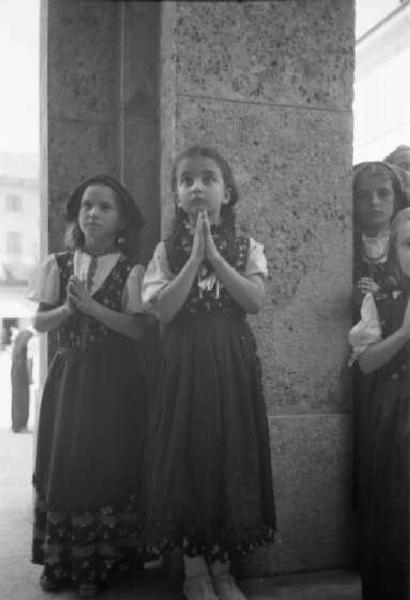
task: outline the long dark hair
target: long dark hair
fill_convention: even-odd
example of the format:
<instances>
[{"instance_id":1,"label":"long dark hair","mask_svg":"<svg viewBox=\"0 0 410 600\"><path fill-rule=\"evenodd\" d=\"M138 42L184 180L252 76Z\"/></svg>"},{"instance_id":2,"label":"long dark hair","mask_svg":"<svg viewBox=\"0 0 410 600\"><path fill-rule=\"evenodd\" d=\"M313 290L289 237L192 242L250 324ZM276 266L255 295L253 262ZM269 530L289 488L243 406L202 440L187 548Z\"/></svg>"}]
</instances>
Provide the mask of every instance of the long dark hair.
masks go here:
<instances>
[{"instance_id":1,"label":"long dark hair","mask_svg":"<svg viewBox=\"0 0 410 600\"><path fill-rule=\"evenodd\" d=\"M357 187L359 179L366 171L370 171L373 174L387 174L391 180L394 193L394 204L393 219L396 212L409 205L409 201L403 185L402 180L398 171L393 165L380 161L373 161L369 162L363 162L358 164L353 167L353 211L354 223L357 228L361 228L358 223L357 212L358 205L357 194Z\"/></svg>"},{"instance_id":2,"label":"long dark hair","mask_svg":"<svg viewBox=\"0 0 410 600\"><path fill-rule=\"evenodd\" d=\"M229 203L221 205L220 218L220 222L217 228L219 233L226 241L228 249L228 254L234 254L235 234L235 214L234 207L239 198L238 189L231 168L228 163L217 150L204 146L196 145L188 148L179 153L174 162L171 177L171 189L174 195L175 205L175 213L172 224L170 233L165 240L165 244L169 262L171 268L174 272L178 271L187 259L187 256L180 246L181 239L187 236L188 224L188 216L182 208L178 206L177 199L177 173L179 165L184 159L196 157L203 157L211 159L220 168L226 190L229 189L230 193ZM211 229L215 229L214 225Z\"/></svg>"},{"instance_id":3,"label":"long dark hair","mask_svg":"<svg viewBox=\"0 0 410 600\"><path fill-rule=\"evenodd\" d=\"M175 198L175 214L171 233L168 239L169 245L171 247L173 242L185 228L185 223L188 218L184 210L177 205L177 173L179 165L184 159L196 157L201 157L208 158L214 161L221 171L225 187L230 191L229 203L222 205L220 215L221 225L230 228L234 228L235 224L235 214L233 208L239 198L238 190L231 168L226 160L217 150L204 146L196 145L188 148L179 153L175 159L171 175L171 189Z\"/></svg>"},{"instance_id":4,"label":"long dark hair","mask_svg":"<svg viewBox=\"0 0 410 600\"><path fill-rule=\"evenodd\" d=\"M67 223L67 229L65 237L65 243L67 248L74 249L84 249L84 236L78 224L78 217L84 192L89 187L93 185L99 185L108 187L113 191L115 198L123 218L124 226L118 233L116 243L117 249L129 257L137 260L138 254L138 232L143 227L145 220L140 210L137 206L133 198L123 185L113 178L107 175L97 175L81 183L71 194L66 205L66 212L65 216Z\"/></svg>"}]
</instances>

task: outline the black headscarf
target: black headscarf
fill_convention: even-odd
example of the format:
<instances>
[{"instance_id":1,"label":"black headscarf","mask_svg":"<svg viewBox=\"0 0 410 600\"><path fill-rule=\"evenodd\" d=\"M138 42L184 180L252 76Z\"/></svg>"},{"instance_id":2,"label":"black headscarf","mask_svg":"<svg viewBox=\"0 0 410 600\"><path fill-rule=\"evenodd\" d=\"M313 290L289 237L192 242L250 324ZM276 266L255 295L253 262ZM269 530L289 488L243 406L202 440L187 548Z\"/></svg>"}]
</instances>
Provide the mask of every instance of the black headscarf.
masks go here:
<instances>
[{"instance_id":1,"label":"black headscarf","mask_svg":"<svg viewBox=\"0 0 410 600\"><path fill-rule=\"evenodd\" d=\"M390 171L392 179L394 194L395 192L395 203L394 214L399 210L406 207L410 204L409 198L404 185L403 179L401 175L401 170L394 165L381 161L366 161L354 165L353 170L353 204L355 225L357 226L356 211L356 186L359 176L369 167L378 167L382 170L386 171L386 170Z\"/></svg>"},{"instance_id":2,"label":"black headscarf","mask_svg":"<svg viewBox=\"0 0 410 600\"><path fill-rule=\"evenodd\" d=\"M97 175L82 182L71 194L66 205L66 217L68 221L73 221L77 220L82 197L85 190L92 185L103 185L112 189L118 198L125 216L129 219L134 229L138 231L142 228L145 223L145 219L132 196L124 186L113 177L106 175Z\"/></svg>"},{"instance_id":3,"label":"black headscarf","mask_svg":"<svg viewBox=\"0 0 410 600\"><path fill-rule=\"evenodd\" d=\"M112 189L117 197L121 211L123 215L126 226L118 246L125 254L136 257L138 244L137 239L137 235L139 231L145 224L145 219L141 211L138 207L133 197L123 185L113 177L106 175L96 175L84 181L71 193L66 204L66 210L65 217L68 222L74 224L74 229L78 228L78 216L83 195L85 191L89 186L96 185L103 185ZM80 231L77 232L73 231L72 236L75 246L81 246L80 239L83 237Z\"/></svg>"}]
</instances>

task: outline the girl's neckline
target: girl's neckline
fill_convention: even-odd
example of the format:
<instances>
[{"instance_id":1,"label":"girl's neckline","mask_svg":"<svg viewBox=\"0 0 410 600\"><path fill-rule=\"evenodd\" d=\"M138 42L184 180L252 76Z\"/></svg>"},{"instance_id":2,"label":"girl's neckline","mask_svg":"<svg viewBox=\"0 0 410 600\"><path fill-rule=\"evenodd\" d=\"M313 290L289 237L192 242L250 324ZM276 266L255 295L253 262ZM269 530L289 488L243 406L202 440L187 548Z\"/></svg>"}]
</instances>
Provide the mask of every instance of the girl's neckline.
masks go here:
<instances>
[{"instance_id":1,"label":"girl's neckline","mask_svg":"<svg viewBox=\"0 0 410 600\"><path fill-rule=\"evenodd\" d=\"M368 235L364 232L362 232L362 239L365 240L377 240L386 238L390 237L390 231L388 230L384 230L375 235Z\"/></svg>"},{"instance_id":2,"label":"girl's neckline","mask_svg":"<svg viewBox=\"0 0 410 600\"><path fill-rule=\"evenodd\" d=\"M79 251L91 257L98 257L121 254L119 250L106 251L98 252L91 251L85 248L79 248Z\"/></svg>"}]
</instances>

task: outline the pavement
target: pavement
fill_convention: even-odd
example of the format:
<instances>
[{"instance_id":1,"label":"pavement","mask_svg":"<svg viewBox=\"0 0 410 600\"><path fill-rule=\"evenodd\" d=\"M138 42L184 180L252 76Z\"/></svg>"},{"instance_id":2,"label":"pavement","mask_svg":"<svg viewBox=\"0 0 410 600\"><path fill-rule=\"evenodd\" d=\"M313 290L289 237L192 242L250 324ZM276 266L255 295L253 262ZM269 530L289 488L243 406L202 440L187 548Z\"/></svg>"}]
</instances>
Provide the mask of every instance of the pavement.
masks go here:
<instances>
[{"instance_id":1,"label":"pavement","mask_svg":"<svg viewBox=\"0 0 410 600\"><path fill-rule=\"evenodd\" d=\"M32 520L32 496L31 481L33 446L33 435L30 431L33 419L33 407L30 412L29 432L16 434L11 431L10 414L9 364L7 360L7 354L0 353L0 537L0 600L43 600L55 597L59 600L72 600L77 597L74 592L68 591L56 595L43 593L38 584L42 568L30 563L31 532ZM249 600L361 600L360 585L357 573L351 571L334 570L321 572L241 580L240 585ZM183 600L180 592L170 588L163 576L156 572L150 572L141 580L128 582L111 588L102 595L102 600Z\"/></svg>"}]
</instances>

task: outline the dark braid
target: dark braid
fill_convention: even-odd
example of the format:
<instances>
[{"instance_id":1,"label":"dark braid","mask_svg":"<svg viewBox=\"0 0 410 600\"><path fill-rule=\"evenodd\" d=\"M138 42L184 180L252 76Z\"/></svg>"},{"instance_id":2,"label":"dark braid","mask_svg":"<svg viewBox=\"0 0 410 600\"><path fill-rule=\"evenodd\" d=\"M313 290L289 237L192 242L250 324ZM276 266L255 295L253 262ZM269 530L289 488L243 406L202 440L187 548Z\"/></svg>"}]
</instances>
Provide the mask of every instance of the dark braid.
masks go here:
<instances>
[{"instance_id":1,"label":"dark braid","mask_svg":"<svg viewBox=\"0 0 410 600\"><path fill-rule=\"evenodd\" d=\"M171 181L171 189L176 195L177 183L177 173L178 167L182 160L198 156L209 158L220 168L225 186L230 192L229 203L221 205L220 218L220 224L211 226L211 231L221 247L220 250L227 261L232 265L235 261L237 252L236 243L236 223L234 206L238 200L238 190L230 167L226 160L214 149L201 146L194 146L182 152L176 158L172 172ZM188 259L192 248L193 236L190 232L188 216L181 207L176 206L172 234L164 241L171 270L175 273L179 271Z\"/></svg>"},{"instance_id":2,"label":"dark braid","mask_svg":"<svg viewBox=\"0 0 410 600\"><path fill-rule=\"evenodd\" d=\"M189 258L192 250L193 240L193 235L190 230L189 221L186 214L181 208L177 208L175 217L173 233L165 242L168 260L170 268L173 273L178 273L182 268ZM236 224L235 213L232 207L228 205L225 205L221 208L220 221L219 225L211 225L211 231L214 237L214 240L219 250L228 262L233 265L236 259L237 251ZM209 271L213 271L211 265L206 262Z\"/></svg>"}]
</instances>

